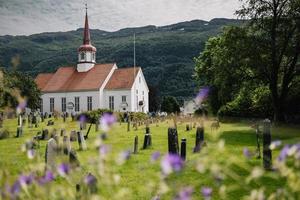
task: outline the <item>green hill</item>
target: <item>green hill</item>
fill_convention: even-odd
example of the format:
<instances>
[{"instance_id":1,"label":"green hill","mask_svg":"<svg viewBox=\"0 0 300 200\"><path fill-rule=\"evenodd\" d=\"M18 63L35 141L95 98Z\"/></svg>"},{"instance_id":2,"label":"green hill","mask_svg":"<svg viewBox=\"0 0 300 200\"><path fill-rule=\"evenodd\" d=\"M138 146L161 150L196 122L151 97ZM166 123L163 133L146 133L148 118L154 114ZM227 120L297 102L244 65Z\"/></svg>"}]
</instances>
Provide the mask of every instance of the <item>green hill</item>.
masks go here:
<instances>
[{"instance_id":1,"label":"green hill","mask_svg":"<svg viewBox=\"0 0 300 200\"><path fill-rule=\"evenodd\" d=\"M116 62L119 67L133 66L133 33L136 33L136 53L137 65L142 67L148 84L157 87L162 95L170 95L178 97L180 99L193 96L195 89L195 85L192 77L194 66L193 58L199 54L208 38L217 34L221 31L222 27L228 25L239 25L241 21L229 19L214 19L209 22L205 21L197 20L159 27L153 26L149 26L137 28L128 28L113 32L108 32L100 30L91 30L91 34L93 45L97 47L97 63L112 62ZM77 29L79 30L66 32L44 33L27 36L0 36L0 66L26 72L33 76L41 72L52 72L61 66L75 66L77 58L77 49L82 42L82 29Z\"/></svg>"}]
</instances>

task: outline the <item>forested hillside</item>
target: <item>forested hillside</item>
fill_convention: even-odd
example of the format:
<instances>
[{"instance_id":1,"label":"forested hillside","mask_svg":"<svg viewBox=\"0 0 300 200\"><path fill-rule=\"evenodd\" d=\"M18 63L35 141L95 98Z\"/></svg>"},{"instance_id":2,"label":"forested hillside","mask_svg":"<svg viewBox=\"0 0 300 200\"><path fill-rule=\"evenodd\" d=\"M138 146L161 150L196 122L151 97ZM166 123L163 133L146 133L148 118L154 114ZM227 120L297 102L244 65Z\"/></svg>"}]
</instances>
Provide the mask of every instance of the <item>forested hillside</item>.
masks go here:
<instances>
[{"instance_id":1,"label":"forested hillside","mask_svg":"<svg viewBox=\"0 0 300 200\"><path fill-rule=\"evenodd\" d=\"M194 63L193 58L199 55L209 37L216 35L221 31L223 26L230 25L239 25L241 21L226 19L214 19L209 22L198 20L190 21L162 27L150 26L124 29L114 32L109 32L98 30L91 30L92 44L97 47L97 63L112 62L116 62L119 67L133 66L133 33L136 33L136 53L137 65L142 67L148 84L156 87L161 95L170 95L175 96L179 99L187 98L194 94L196 87L192 77L194 68ZM34 76L41 72L52 72L61 66L74 66L77 59L77 49L82 42L82 29L77 29L79 30L66 32L44 33L27 36L0 36L0 66L5 68L16 69Z\"/></svg>"}]
</instances>

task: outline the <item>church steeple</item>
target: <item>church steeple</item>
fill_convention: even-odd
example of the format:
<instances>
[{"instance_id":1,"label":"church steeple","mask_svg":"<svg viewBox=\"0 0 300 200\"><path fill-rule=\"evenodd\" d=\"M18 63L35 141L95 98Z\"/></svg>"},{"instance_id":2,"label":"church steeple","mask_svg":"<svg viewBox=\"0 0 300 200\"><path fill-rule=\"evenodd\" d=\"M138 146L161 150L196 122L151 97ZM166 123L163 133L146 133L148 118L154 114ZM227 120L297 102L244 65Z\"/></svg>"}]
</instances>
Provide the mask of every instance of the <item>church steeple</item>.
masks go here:
<instances>
[{"instance_id":1,"label":"church steeple","mask_svg":"<svg viewBox=\"0 0 300 200\"><path fill-rule=\"evenodd\" d=\"M88 71L92 68L93 68L96 62L96 48L91 44L91 40L89 27L88 18L87 6L86 4L86 9L85 22L83 34L83 43L78 49L78 56L77 71L80 72L84 72Z\"/></svg>"},{"instance_id":2,"label":"church steeple","mask_svg":"<svg viewBox=\"0 0 300 200\"><path fill-rule=\"evenodd\" d=\"M85 45L89 45L91 44L90 35L88 20L87 5L86 3L86 13L85 20L84 33L83 44Z\"/></svg>"}]
</instances>

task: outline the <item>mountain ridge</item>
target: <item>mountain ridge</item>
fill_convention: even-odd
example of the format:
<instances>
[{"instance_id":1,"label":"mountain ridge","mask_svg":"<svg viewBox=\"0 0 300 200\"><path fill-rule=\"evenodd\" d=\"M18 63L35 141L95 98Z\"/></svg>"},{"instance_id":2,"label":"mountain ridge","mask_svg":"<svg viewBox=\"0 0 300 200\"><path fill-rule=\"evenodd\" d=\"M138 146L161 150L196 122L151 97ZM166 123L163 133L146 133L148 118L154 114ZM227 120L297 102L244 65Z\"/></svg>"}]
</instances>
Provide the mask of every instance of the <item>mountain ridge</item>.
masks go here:
<instances>
[{"instance_id":1,"label":"mountain ridge","mask_svg":"<svg viewBox=\"0 0 300 200\"><path fill-rule=\"evenodd\" d=\"M120 68L133 65L133 33L136 33L136 49L137 65L142 67L148 84L157 87L162 95L170 95L175 96L180 99L184 99L193 96L197 89L192 77L194 65L193 58L201 52L207 39L218 34L224 26L239 25L244 22L241 20L218 18L209 21L199 20L194 20L163 26L156 26L150 25L142 27L126 28L114 32L110 32L97 29L91 29L91 37L93 45L97 48L97 63L116 62ZM34 34L29 36L0 36L0 66L10 69L15 69L29 74L35 77L38 73L45 72L54 72L58 67L66 65L71 66L76 65L77 55L77 49L82 42L82 27L76 30L64 32L54 32Z\"/></svg>"}]
</instances>

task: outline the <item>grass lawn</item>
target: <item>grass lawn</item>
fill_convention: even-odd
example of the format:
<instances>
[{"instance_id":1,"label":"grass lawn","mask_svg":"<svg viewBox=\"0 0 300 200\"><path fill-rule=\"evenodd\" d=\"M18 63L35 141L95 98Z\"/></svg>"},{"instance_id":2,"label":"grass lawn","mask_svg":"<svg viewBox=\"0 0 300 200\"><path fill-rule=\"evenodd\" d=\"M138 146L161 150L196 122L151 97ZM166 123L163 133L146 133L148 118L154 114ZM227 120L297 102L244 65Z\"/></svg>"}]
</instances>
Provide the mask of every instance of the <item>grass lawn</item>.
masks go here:
<instances>
[{"instance_id":1,"label":"grass lawn","mask_svg":"<svg viewBox=\"0 0 300 200\"><path fill-rule=\"evenodd\" d=\"M124 165L117 165L113 160L124 150L133 150L133 144L134 138L137 134L139 138L139 149L143 143L145 128L141 127L136 131L132 130L127 133L127 124L117 124L113 130L108 134L108 139L104 142L111 145L112 151L111 156L110 169L113 173L121 175L120 184L126 194L126 199L151 199L155 194L154 192L156 183L160 181L160 168L159 163L150 163L151 154L158 151L163 154L167 153L167 129L169 125L167 122L158 125L150 125L152 136L152 147L146 150L139 150L139 154L133 155ZM205 124L205 137L208 147L217 148L216 135L225 140L225 151L219 154L215 154L211 159L219 160L226 165L227 160L234 156L240 160L241 166L231 166L232 173L247 178L248 172L242 167L246 161L248 166L262 166L262 160L258 160L254 158L248 161L244 157L243 152L244 146L254 152L256 148L256 137L254 131L249 124L243 123L222 123L218 133L211 133L209 126L211 122L207 121ZM180 188L191 185L195 188L194 199L201 199L200 190L202 186L208 186L212 187L214 192L218 190L218 186L214 182L210 174L202 174L195 170L196 160L201 157L204 153L193 154L192 152L195 142L195 129L189 132L185 131L185 124L183 123L178 126L179 139L183 138L187 138L187 158L184 170L182 172L169 176L166 181L171 189L161 199L171 199ZM37 128L30 129L25 125L24 135L20 138L14 138L16 131L16 119L4 121L4 127L10 131L10 138L2 140L0 140L0 169L8 171L11 175L12 179L17 177L21 172L28 169L28 166L34 165L34 161L28 159L25 153L21 152L21 145L28 139L32 138L39 131L46 127L46 121ZM98 153L94 148L94 144L97 134L93 125L87 144L88 146L88 151L77 151L78 156L81 163L82 169L78 174L78 179L94 168L93 162L91 158L96 157ZM285 143L295 143L300 141L300 127L282 126L278 127L272 127L272 140L280 139ZM255 188L265 184L268 193L276 190L280 185L284 184L284 180L275 180L270 177L272 172L268 172L261 182L252 183ZM68 132L72 130L78 130L78 126L77 122L72 122L62 123L62 118L54 122L58 133L61 128L65 128ZM242 195L246 194L247 189L240 188L238 189L232 188L227 199L237 199ZM103 187L99 191L106 199L113 199L111 189ZM40 146L38 159L42 162L44 156L46 141L41 141ZM233 177L225 180L229 185L232 183L237 184L235 178ZM220 195L216 192L213 195L213 199L219 199ZM273 159L277 159L278 151L273 151ZM71 146L78 150L78 145L75 141ZM64 180L57 180L57 182L63 184ZM75 189L76 180L70 184L73 184Z\"/></svg>"}]
</instances>

